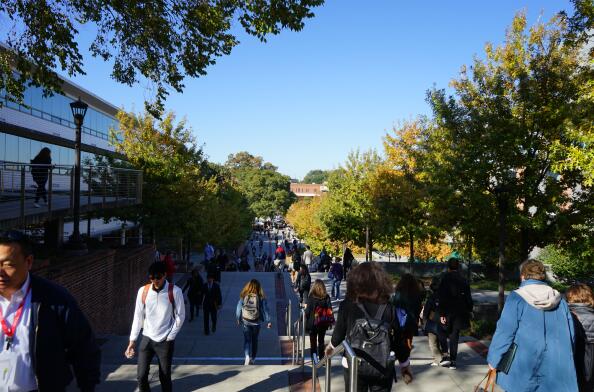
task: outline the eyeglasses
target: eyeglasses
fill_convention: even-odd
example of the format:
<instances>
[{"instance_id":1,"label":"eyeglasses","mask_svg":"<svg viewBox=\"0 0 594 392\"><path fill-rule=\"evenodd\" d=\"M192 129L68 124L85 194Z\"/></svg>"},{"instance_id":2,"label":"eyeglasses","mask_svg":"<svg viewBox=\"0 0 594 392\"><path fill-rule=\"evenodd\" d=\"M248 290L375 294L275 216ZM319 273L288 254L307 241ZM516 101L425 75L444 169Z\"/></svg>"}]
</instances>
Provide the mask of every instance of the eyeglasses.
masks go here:
<instances>
[{"instance_id":1,"label":"eyeglasses","mask_svg":"<svg viewBox=\"0 0 594 392\"><path fill-rule=\"evenodd\" d=\"M149 275L149 280L159 280L163 278L165 276L163 275L151 275L150 277Z\"/></svg>"}]
</instances>

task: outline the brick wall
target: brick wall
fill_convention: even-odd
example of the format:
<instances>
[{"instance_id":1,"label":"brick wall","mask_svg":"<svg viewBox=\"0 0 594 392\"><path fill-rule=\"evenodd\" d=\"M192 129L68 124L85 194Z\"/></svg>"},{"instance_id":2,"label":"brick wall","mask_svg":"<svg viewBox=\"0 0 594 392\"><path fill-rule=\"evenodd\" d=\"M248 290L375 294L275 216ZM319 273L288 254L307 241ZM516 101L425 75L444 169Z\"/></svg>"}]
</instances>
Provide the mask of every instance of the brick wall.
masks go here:
<instances>
[{"instance_id":1,"label":"brick wall","mask_svg":"<svg viewBox=\"0 0 594 392\"><path fill-rule=\"evenodd\" d=\"M125 335L129 333L133 315L134 305L138 288L146 282L147 270L153 256L153 249L149 245L132 249L104 250L94 251L90 254L65 260L56 266L51 265L36 269L32 272L53 281L63 286L75 297L81 308L93 326L95 333L102 334L114 334Z\"/></svg>"}]
</instances>

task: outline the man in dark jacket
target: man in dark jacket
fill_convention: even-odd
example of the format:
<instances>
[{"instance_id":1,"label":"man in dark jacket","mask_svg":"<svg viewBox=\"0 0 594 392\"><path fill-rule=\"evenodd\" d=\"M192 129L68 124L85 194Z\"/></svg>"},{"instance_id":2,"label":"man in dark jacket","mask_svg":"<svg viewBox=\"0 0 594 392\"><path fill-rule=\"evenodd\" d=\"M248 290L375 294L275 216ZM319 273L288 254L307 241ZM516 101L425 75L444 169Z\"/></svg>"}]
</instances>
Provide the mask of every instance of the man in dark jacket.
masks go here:
<instances>
[{"instance_id":1,"label":"man in dark jacket","mask_svg":"<svg viewBox=\"0 0 594 392\"><path fill-rule=\"evenodd\" d=\"M470 321L473 304L469 284L459 272L460 261L456 258L450 258L448 261L448 270L441 279L437 294L437 298L439 305L438 310L441 324L446 327L449 341L449 358L444 357L440 363L441 366L449 366L450 369L456 369L456 363L460 331L470 327Z\"/></svg>"},{"instance_id":2,"label":"man in dark jacket","mask_svg":"<svg viewBox=\"0 0 594 392\"><path fill-rule=\"evenodd\" d=\"M207 282L204 287L203 311L204 313L204 335L210 335L210 325L209 318L212 319L212 333L216 332L217 317L217 313L222 304L222 297L220 287L214 280L214 275L208 273L207 278Z\"/></svg>"},{"instance_id":3,"label":"man in dark jacket","mask_svg":"<svg viewBox=\"0 0 594 392\"><path fill-rule=\"evenodd\" d=\"M70 294L63 288L53 283L29 273L33 260L32 248L27 237L19 232L11 231L0 234L0 308L3 327L0 331L0 358L8 363L8 372L5 379L9 390L49 392L65 391L74 376L81 391L93 391L100 380L100 351L89 323Z\"/></svg>"}]
</instances>

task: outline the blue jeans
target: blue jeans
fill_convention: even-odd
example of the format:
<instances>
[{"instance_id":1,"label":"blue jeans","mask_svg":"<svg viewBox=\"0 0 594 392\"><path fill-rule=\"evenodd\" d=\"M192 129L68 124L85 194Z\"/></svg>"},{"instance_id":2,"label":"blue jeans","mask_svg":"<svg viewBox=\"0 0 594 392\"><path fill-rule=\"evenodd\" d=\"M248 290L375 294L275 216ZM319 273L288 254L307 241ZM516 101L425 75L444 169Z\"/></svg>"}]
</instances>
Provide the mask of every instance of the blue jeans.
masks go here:
<instances>
[{"instance_id":1,"label":"blue jeans","mask_svg":"<svg viewBox=\"0 0 594 392\"><path fill-rule=\"evenodd\" d=\"M257 354L258 342L258 337L260 329L260 325L248 325L243 322L242 326L244 337L244 352L245 356L249 356L251 359L255 359Z\"/></svg>"},{"instance_id":2,"label":"blue jeans","mask_svg":"<svg viewBox=\"0 0 594 392\"><path fill-rule=\"evenodd\" d=\"M332 297L336 298L334 299L339 299L340 297L340 288L341 280L333 280L332 285Z\"/></svg>"}]
</instances>

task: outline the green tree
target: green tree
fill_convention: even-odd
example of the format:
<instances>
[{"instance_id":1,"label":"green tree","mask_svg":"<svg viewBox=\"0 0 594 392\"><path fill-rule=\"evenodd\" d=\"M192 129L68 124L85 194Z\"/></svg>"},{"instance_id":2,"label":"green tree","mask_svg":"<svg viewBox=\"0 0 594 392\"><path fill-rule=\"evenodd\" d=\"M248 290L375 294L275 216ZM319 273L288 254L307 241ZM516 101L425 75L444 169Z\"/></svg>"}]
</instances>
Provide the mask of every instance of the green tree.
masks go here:
<instances>
[{"instance_id":1,"label":"green tree","mask_svg":"<svg viewBox=\"0 0 594 392\"><path fill-rule=\"evenodd\" d=\"M344 166L332 172L328 179L329 192L325 199L319 214L320 220L328 233L328 238L333 241L347 242L352 241L358 246L366 246L366 259L370 261L378 215L373 205L372 191L373 187L371 175L381 163L381 158L375 151L371 150L363 153L356 151L350 153Z\"/></svg>"},{"instance_id":2,"label":"green tree","mask_svg":"<svg viewBox=\"0 0 594 392\"><path fill-rule=\"evenodd\" d=\"M317 170L312 170L307 173L303 179L302 183L313 184L322 184L327 181L330 172L331 171L315 169Z\"/></svg>"},{"instance_id":3,"label":"green tree","mask_svg":"<svg viewBox=\"0 0 594 392\"><path fill-rule=\"evenodd\" d=\"M182 93L184 77L198 77L206 74L208 66L215 64L217 57L228 55L239 42L232 28L232 21L237 20L246 32L266 42L266 36L279 34L284 28L299 31L304 27L304 20L314 16L312 9L323 4L323 0L274 0L186 1L178 0L142 2L125 0L87 1L3 0L0 4L0 17L6 25L0 40L5 42L8 50L0 50L0 91L4 90L21 101L26 82L41 87L48 93L60 90L60 82L56 71L61 71L72 77L84 73L84 59L79 49L79 28L91 29L97 33L89 48L91 55L113 63L112 79L132 87L143 77L154 84L156 102L146 107L153 115L160 114L169 88Z\"/></svg>"},{"instance_id":4,"label":"green tree","mask_svg":"<svg viewBox=\"0 0 594 392\"><path fill-rule=\"evenodd\" d=\"M507 33L505 43L496 48L487 43L485 60L476 58L471 68L463 68L460 78L451 82L456 95L448 97L442 89L429 92L429 101L434 111L437 130L432 137L432 144L429 148L439 165L435 164L433 179L441 188L449 191L446 197L435 202L451 204L463 199L464 208L457 208L453 212L495 218L490 222L497 222L497 249L500 272L499 308L503 307L504 293L503 268L507 258L515 261L525 259L534 246L544 246L565 233L567 228L586 221L587 216L575 213L582 207L591 203L591 192L577 192L584 178L579 171L569 171L560 176L553 173L552 149L557 140L563 144L570 139L567 123L578 110L582 80L577 48L562 43L566 27L561 18L556 17L546 24L539 23L527 30L525 14L520 13L514 19ZM462 229L484 224L484 218L473 223L460 219L465 224ZM476 235L483 232L485 228L472 228L469 234Z\"/></svg>"}]
</instances>

